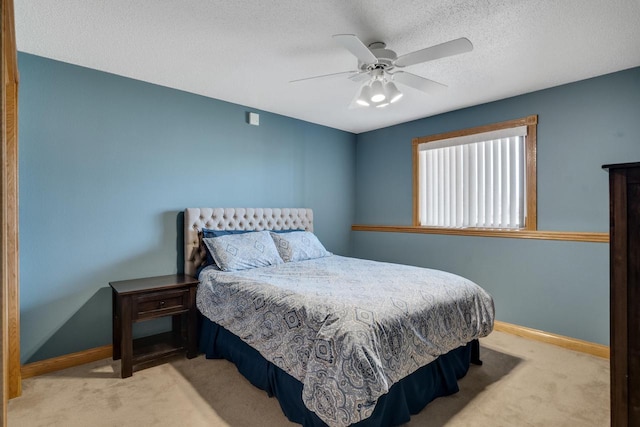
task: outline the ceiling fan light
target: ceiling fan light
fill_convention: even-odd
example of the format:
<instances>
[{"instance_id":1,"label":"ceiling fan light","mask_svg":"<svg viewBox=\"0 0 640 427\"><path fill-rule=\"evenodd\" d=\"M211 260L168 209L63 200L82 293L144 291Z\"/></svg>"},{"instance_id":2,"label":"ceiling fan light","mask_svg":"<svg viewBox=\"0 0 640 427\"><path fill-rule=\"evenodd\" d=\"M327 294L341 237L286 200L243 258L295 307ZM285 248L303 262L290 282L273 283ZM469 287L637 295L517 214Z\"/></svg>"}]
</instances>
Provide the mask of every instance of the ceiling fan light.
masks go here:
<instances>
[{"instance_id":1,"label":"ceiling fan light","mask_svg":"<svg viewBox=\"0 0 640 427\"><path fill-rule=\"evenodd\" d=\"M387 97L387 98L391 104L399 100L403 95L403 93L398 90L396 86L393 82L389 82L385 85L385 89Z\"/></svg>"},{"instance_id":2,"label":"ceiling fan light","mask_svg":"<svg viewBox=\"0 0 640 427\"><path fill-rule=\"evenodd\" d=\"M367 107L370 105L371 91L370 87L368 85L364 85L361 90L356 102L358 105Z\"/></svg>"},{"instance_id":3,"label":"ceiling fan light","mask_svg":"<svg viewBox=\"0 0 640 427\"><path fill-rule=\"evenodd\" d=\"M371 84L371 92L372 92L370 100L375 103L383 102L386 98L383 85L378 79Z\"/></svg>"},{"instance_id":4,"label":"ceiling fan light","mask_svg":"<svg viewBox=\"0 0 640 427\"><path fill-rule=\"evenodd\" d=\"M391 104L389 103L391 102L385 101L379 103L374 107L379 108L383 108Z\"/></svg>"}]
</instances>

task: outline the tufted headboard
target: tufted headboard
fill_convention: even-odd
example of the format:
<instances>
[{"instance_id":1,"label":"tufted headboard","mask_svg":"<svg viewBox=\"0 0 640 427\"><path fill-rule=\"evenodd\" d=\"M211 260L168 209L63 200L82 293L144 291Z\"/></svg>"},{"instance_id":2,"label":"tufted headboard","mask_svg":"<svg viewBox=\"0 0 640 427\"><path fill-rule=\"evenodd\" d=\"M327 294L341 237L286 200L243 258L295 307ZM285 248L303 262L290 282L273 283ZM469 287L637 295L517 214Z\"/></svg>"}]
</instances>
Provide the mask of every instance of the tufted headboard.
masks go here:
<instances>
[{"instance_id":1,"label":"tufted headboard","mask_svg":"<svg viewBox=\"0 0 640 427\"><path fill-rule=\"evenodd\" d=\"M184 255L185 259L184 274L195 276L197 269L196 263L199 246L198 232L203 228L222 230L251 230L255 231L272 230L303 229L307 231L313 231L313 213L311 209L303 208L186 208L184 218Z\"/></svg>"}]
</instances>

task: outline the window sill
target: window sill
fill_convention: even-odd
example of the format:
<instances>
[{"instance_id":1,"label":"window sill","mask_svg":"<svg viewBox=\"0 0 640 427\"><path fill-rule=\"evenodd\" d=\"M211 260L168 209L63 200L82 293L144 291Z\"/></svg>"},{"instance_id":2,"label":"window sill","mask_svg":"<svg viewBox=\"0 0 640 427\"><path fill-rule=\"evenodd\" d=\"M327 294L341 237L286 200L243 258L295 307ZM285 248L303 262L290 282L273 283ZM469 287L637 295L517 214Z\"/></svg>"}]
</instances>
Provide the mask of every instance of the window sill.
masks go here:
<instances>
[{"instance_id":1,"label":"window sill","mask_svg":"<svg viewBox=\"0 0 640 427\"><path fill-rule=\"evenodd\" d=\"M450 228L442 228L415 226L368 225L355 224L351 226L353 231L364 231L387 232L406 233L429 234L454 235L469 236L494 237L547 240L605 243L609 243L609 233L599 232L546 231L534 230L507 230L491 229L469 228L460 229Z\"/></svg>"}]
</instances>

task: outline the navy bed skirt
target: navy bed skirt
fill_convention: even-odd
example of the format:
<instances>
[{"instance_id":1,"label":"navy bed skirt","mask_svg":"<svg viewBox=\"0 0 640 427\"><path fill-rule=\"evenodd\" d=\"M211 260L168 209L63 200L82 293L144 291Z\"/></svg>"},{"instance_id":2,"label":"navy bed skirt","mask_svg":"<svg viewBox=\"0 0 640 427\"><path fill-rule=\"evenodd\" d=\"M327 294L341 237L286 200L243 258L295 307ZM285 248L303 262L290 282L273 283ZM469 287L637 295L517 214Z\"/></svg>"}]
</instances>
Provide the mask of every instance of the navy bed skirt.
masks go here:
<instances>
[{"instance_id":1,"label":"navy bed skirt","mask_svg":"<svg viewBox=\"0 0 640 427\"><path fill-rule=\"evenodd\" d=\"M457 381L467 373L471 361L478 362L479 348L478 340L466 344L443 355L392 386L387 394L380 397L371 417L351 425L355 427L395 426L408 422L411 414L416 414L430 402L438 397L453 394L459 390ZM225 359L234 363L239 371L244 376L255 386L276 397L284 413L290 421L301 424L306 427L322 427L327 425L315 413L306 408L302 400L302 383L268 361L257 351L230 332L201 315L202 318L199 347L208 359Z\"/></svg>"}]
</instances>

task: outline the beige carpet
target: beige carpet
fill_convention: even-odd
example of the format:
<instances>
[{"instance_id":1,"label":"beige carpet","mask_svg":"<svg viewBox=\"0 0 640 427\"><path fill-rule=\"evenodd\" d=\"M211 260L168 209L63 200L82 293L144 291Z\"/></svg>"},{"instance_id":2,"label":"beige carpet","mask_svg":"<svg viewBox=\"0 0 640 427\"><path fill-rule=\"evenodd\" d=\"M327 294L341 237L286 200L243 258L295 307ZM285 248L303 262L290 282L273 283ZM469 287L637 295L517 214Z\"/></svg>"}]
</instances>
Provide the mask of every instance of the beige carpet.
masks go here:
<instances>
[{"instance_id":1,"label":"beige carpet","mask_svg":"<svg viewBox=\"0 0 640 427\"><path fill-rule=\"evenodd\" d=\"M28 426L226 426L239 427L270 426L294 426L282 414L277 401L249 384L228 361L207 360L200 356L194 359L177 358L167 363L135 372L132 378L119 379L120 364L109 359L26 380L23 384L23 395L10 401L8 407L8 423L9 427ZM437 399L415 416L407 426L477 426L481 427L520 426L609 426L609 361L499 332L495 332L481 341L483 366L472 366L467 376L460 381L460 392L451 396Z\"/></svg>"}]
</instances>

